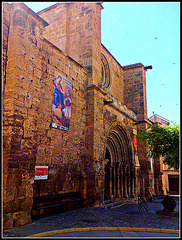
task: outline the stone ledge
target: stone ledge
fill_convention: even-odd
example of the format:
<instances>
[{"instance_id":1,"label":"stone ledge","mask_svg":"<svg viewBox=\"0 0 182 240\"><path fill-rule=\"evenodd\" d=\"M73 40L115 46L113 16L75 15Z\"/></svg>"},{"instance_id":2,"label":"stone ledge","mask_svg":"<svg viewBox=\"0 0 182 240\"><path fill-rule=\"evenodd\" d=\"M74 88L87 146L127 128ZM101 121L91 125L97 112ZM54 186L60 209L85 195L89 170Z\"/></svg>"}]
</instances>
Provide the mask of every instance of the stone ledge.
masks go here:
<instances>
[{"instance_id":1,"label":"stone ledge","mask_svg":"<svg viewBox=\"0 0 182 240\"><path fill-rule=\"evenodd\" d=\"M157 214L168 216L179 216L179 212L178 211L168 212L170 211L158 210L160 211L156 211L156 215Z\"/></svg>"}]
</instances>

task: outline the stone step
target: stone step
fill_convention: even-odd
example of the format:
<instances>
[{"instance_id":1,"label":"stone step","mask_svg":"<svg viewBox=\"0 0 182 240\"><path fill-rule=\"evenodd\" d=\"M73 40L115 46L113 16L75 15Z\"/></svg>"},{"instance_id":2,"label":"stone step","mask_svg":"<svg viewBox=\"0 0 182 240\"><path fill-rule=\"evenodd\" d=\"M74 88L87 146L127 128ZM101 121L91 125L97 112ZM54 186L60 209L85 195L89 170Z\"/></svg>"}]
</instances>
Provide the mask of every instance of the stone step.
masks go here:
<instances>
[{"instance_id":1,"label":"stone step","mask_svg":"<svg viewBox=\"0 0 182 240\"><path fill-rule=\"evenodd\" d=\"M111 209L120 207L126 204L137 204L138 202L137 198L130 198L126 199L126 198L121 199L119 198L114 200L108 199L103 201L103 206L104 208L108 208Z\"/></svg>"},{"instance_id":2,"label":"stone step","mask_svg":"<svg viewBox=\"0 0 182 240\"><path fill-rule=\"evenodd\" d=\"M127 203L120 203L122 204L118 204L112 207L111 208L111 209L115 209L120 207L126 204Z\"/></svg>"},{"instance_id":3,"label":"stone step","mask_svg":"<svg viewBox=\"0 0 182 240\"><path fill-rule=\"evenodd\" d=\"M104 200L104 203L107 204L111 203L112 202L109 198L109 200Z\"/></svg>"},{"instance_id":4,"label":"stone step","mask_svg":"<svg viewBox=\"0 0 182 240\"><path fill-rule=\"evenodd\" d=\"M115 201L107 200L108 201L104 201L105 207L108 208L112 209L117 208L121 206L126 204L127 203L123 203L119 201Z\"/></svg>"}]
</instances>

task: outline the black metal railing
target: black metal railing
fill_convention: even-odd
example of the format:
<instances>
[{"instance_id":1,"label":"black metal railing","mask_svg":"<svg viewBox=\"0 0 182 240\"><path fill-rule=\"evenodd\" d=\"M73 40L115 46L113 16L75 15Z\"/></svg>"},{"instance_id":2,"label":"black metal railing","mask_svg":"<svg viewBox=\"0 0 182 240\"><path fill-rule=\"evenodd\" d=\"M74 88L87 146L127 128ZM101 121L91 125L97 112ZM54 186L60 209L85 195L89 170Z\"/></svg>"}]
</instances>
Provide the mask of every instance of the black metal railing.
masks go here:
<instances>
[{"instance_id":1,"label":"black metal railing","mask_svg":"<svg viewBox=\"0 0 182 240\"><path fill-rule=\"evenodd\" d=\"M148 207L147 203L146 198L145 199L142 195L138 195L138 211L141 212L148 212Z\"/></svg>"}]
</instances>

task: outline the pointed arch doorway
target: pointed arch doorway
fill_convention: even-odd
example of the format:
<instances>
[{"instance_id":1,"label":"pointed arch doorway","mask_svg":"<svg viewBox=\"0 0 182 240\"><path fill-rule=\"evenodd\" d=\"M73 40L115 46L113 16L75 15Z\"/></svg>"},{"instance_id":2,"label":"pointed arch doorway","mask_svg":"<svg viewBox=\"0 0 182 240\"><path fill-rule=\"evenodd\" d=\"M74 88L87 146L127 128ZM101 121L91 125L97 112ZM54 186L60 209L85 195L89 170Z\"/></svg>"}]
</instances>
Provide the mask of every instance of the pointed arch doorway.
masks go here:
<instances>
[{"instance_id":1,"label":"pointed arch doorway","mask_svg":"<svg viewBox=\"0 0 182 240\"><path fill-rule=\"evenodd\" d=\"M121 125L118 124L113 126L108 135L106 144L105 157L106 161L105 170L105 181L104 198L105 200L110 198L112 199L133 197L135 192L135 170L133 150L131 142L125 130Z\"/></svg>"}]
</instances>

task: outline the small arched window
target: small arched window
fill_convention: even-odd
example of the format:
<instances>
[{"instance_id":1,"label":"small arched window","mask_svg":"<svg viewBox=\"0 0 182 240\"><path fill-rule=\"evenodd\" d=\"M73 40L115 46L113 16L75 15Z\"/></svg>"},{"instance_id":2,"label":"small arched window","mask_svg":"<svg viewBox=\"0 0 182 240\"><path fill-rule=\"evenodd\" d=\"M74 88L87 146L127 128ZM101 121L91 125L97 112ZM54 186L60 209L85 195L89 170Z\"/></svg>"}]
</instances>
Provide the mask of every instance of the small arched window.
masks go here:
<instances>
[{"instance_id":1,"label":"small arched window","mask_svg":"<svg viewBox=\"0 0 182 240\"><path fill-rule=\"evenodd\" d=\"M102 67L101 65L101 69L102 73L101 71L102 77L102 87L106 89L110 88L111 83L110 80L110 71L108 62L105 56L102 54L101 59Z\"/></svg>"}]
</instances>

